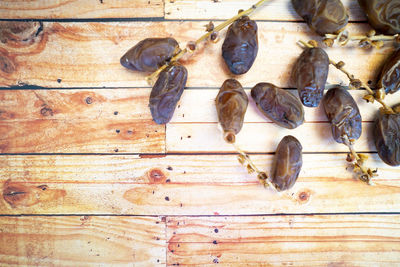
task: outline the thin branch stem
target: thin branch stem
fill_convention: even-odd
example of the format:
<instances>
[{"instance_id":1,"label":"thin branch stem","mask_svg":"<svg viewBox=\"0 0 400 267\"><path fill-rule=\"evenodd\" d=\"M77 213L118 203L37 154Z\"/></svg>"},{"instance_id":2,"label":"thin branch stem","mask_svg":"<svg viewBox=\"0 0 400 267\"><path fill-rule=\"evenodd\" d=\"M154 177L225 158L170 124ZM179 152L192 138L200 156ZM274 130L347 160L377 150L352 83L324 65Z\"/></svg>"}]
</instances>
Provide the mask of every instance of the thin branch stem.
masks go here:
<instances>
[{"instance_id":1,"label":"thin branch stem","mask_svg":"<svg viewBox=\"0 0 400 267\"><path fill-rule=\"evenodd\" d=\"M342 61L338 62L338 63L330 59L329 58L329 63L335 67L337 69L346 75L350 81L351 85L355 84L359 84L360 85L354 87L361 87L366 89L369 95L371 95L373 98L375 100L382 105L385 112L391 114L395 114L395 113L392 108L386 105L383 100L379 97L377 97L376 93L364 82L356 78L344 68L345 63ZM316 46L301 40L298 42L305 47L311 48L316 47Z\"/></svg>"},{"instance_id":2,"label":"thin branch stem","mask_svg":"<svg viewBox=\"0 0 400 267\"><path fill-rule=\"evenodd\" d=\"M349 139L346 135L342 137L345 145L348 147L351 154L355 160L357 162L354 164L354 168L357 168L359 174L358 179L365 182L369 185L373 185L372 181L370 180L374 177L372 176L377 176L376 171L372 171L371 169L365 167L364 165L364 161L360 155L356 152L352 143ZM355 172L357 173L356 169Z\"/></svg>"},{"instance_id":3,"label":"thin branch stem","mask_svg":"<svg viewBox=\"0 0 400 267\"><path fill-rule=\"evenodd\" d=\"M360 41L366 39L368 39L372 41L393 41L399 36L398 34L394 35L375 35L371 36L365 35L350 35L349 33L348 38L348 40L352 41L352 40L356 41ZM338 39L339 39L341 35L339 34L325 34L325 38L332 39L339 41Z\"/></svg>"},{"instance_id":4,"label":"thin branch stem","mask_svg":"<svg viewBox=\"0 0 400 267\"><path fill-rule=\"evenodd\" d=\"M238 13L238 14L231 18L216 26L213 31L208 32L202 36L194 42L195 46L195 47L200 43L208 38L211 34L216 33L217 33L241 17L250 14L265 3L266 2L271 1L269 0L261 0L257 2L257 3L253 5L248 9ZM190 51L188 48L184 48L186 49L181 50L178 54L171 58L171 60L164 65L162 66L150 75L146 77L147 82L151 85L152 85L154 80L167 66L173 62L178 60L183 57L186 53Z\"/></svg>"},{"instance_id":5,"label":"thin branch stem","mask_svg":"<svg viewBox=\"0 0 400 267\"><path fill-rule=\"evenodd\" d=\"M232 144L235 149L239 154L239 158L238 156L239 161L242 165L246 166L248 172L255 172L260 182L260 183L264 185L264 187L270 187L276 189L274 185L269 181L268 174L265 172L260 171L253 162L248 154L241 149L240 149L236 143L232 143Z\"/></svg>"}]
</instances>

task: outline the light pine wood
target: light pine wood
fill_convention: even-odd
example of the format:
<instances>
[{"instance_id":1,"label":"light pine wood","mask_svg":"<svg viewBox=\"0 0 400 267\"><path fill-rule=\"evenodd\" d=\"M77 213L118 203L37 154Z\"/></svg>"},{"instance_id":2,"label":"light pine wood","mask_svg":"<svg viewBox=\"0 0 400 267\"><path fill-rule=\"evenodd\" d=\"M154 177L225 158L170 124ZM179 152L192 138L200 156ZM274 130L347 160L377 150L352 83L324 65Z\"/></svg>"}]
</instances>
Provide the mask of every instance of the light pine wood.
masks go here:
<instances>
[{"instance_id":1,"label":"light pine wood","mask_svg":"<svg viewBox=\"0 0 400 267\"><path fill-rule=\"evenodd\" d=\"M219 89L212 89L201 88L197 89L186 89L181 98L180 105L178 105L172 118L170 123L201 123L205 122L210 123L214 123L218 122L217 112L215 106L215 99L218 93ZM378 111L381 106L377 103L373 104L367 102L362 98L366 94L366 90L350 90L349 92L357 103L360 110L363 121L371 122L376 120L376 118ZM244 119L246 123L250 123L272 122L259 111L251 97L250 93L250 89L245 89L249 100L249 104ZM304 107L306 122L328 122L322 104L317 108L312 108ZM385 101L390 107L400 102L400 95L395 94L387 97ZM298 97L297 90L288 90L297 97Z\"/></svg>"},{"instance_id":2,"label":"light pine wood","mask_svg":"<svg viewBox=\"0 0 400 267\"><path fill-rule=\"evenodd\" d=\"M5 0L0 2L0 17L4 19L60 19L83 18L87 19L96 18L133 18L156 17L163 17L164 13L163 4L162 0L103 0L54 0L50 1L46 0L34 0L30 1L20 0Z\"/></svg>"},{"instance_id":3,"label":"light pine wood","mask_svg":"<svg viewBox=\"0 0 400 267\"><path fill-rule=\"evenodd\" d=\"M223 81L231 77L221 57L221 46L226 30L219 33L219 42L199 45L195 53L180 60L190 72L187 87L170 124L165 127L153 124L147 104L151 88L145 81L146 73L137 73L124 69L119 62L121 56L139 41L149 37L175 37L182 47L205 33L205 24L214 19L221 20L236 14L238 9L247 8L257 0L208 0L120 0L32 0L0 1L0 19L28 19L28 21L0 21L0 151L0 265L21 266L216 266L397 266L400 262L399 230L400 168L386 166L379 158L370 135L373 120L379 106L365 103L361 98L365 91L350 91L359 105L365 123L363 135L356 145L356 150L369 152L366 166L378 169L379 176L374 181L376 186L369 186L353 178L351 168L346 161L347 148L333 141L329 127L322 109L305 109L307 123L292 131L279 128L262 116L251 100L238 143L242 148L260 154L250 154L259 169L271 172L276 146L284 135L291 134L299 138L304 147L303 166L296 184L289 191L278 193L262 187L254 174L248 174L231 147L224 144L219 130L213 101ZM297 40L321 39L309 30L292 8L289 0L273 0L254 14L258 27L259 52L253 67L246 75L236 77L248 91L258 82L270 82L289 89L294 87L290 79L292 65L303 49L296 45ZM347 46L325 49L333 61L345 60L348 71L374 86L380 66L393 50L390 44L379 50L362 50L352 43ZM343 0L353 22L346 27L353 34L364 33L370 30L356 0ZM347 78L331 66L327 85L348 83ZM385 99L390 105L400 103L400 95L394 94ZM31 22L29 19L68 19L63 22ZM49 153L35 156L28 153ZM51 153L73 153L57 155Z\"/></svg>"},{"instance_id":4,"label":"light pine wood","mask_svg":"<svg viewBox=\"0 0 400 267\"><path fill-rule=\"evenodd\" d=\"M4 43L0 43L0 62L6 62L0 66L0 86L11 86L25 84L49 87L100 87L104 86L123 87L135 87L148 86L145 80L146 74L133 72L122 67L119 62L121 56L130 48L141 40L150 37L165 37L172 36L178 40L183 48L189 40L194 40L204 33L205 21L183 22L174 22L169 22L67 23L44 23L43 30L38 36L34 34L25 41L17 42L6 37ZM300 39L305 40L319 38L310 31L304 23L280 22L259 22L259 41L260 47L256 61L250 71L245 75L238 77L243 86L250 88L259 82L270 82L285 88L291 87L290 76L292 65L303 50L295 44ZM187 87L219 87L225 79L231 76L221 56L221 50L222 40L216 44L208 43L199 46L198 51L189 58L181 60L187 68L189 74ZM374 81L379 67L393 49L391 45L379 50L365 50L357 48L355 43L345 48L336 47L326 50L334 61L344 60L347 64L346 68L356 76L365 81ZM332 69L327 83L341 83L348 84L347 78L339 71ZM365 24L354 24L349 26L349 30L354 33L367 31L369 27ZM224 38L224 33L219 37ZM26 31L30 30L29 26Z\"/></svg>"},{"instance_id":5,"label":"light pine wood","mask_svg":"<svg viewBox=\"0 0 400 267\"><path fill-rule=\"evenodd\" d=\"M240 217L167 217L167 240L168 244L167 261L168 266L187 266L196 265L209 266L218 264L224 266L352 266L396 266L400 260L400 227L398 215L343 215L327 216L318 215L314 216L262 216Z\"/></svg>"},{"instance_id":6,"label":"light pine wood","mask_svg":"<svg viewBox=\"0 0 400 267\"><path fill-rule=\"evenodd\" d=\"M170 19L227 19L238 13L237 12L241 9L247 9L257 2L257 0L246 0L242 1L228 0L220 0L216 1L206 0L172 0L174 1L165 0L165 18ZM271 0L266 3L250 16L254 19L259 20L292 21L301 21L302 19L295 11L290 0ZM342 2L348 11L351 21L365 21L366 19L364 14L357 2L357 0L343 0Z\"/></svg>"},{"instance_id":7,"label":"light pine wood","mask_svg":"<svg viewBox=\"0 0 400 267\"><path fill-rule=\"evenodd\" d=\"M165 224L159 217L120 217L98 216L57 216L53 217L37 216L26 216L22 217L0 217L0 224L1 235L0 240L0 265L5 266L101 266L107 265L120 266L165 266L166 261L165 232Z\"/></svg>"},{"instance_id":8,"label":"light pine wood","mask_svg":"<svg viewBox=\"0 0 400 267\"><path fill-rule=\"evenodd\" d=\"M366 163L366 167L377 168L380 176L375 180L376 186L369 186L352 178L352 173L345 160L346 154L304 154L303 159L304 163L297 182L291 190L279 194L261 186L254 175L250 174L238 163L235 155L207 155L151 157L140 158L133 156L4 156L0 157L0 194L0 214L121 214L144 215L217 215L296 213L367 212L400 212L398 204L400 196L400 168L389 167L382 163L374 153ZM274 158L274 155L251 155L258 168L270 172Z\"/></svg>"},{"instance_id":9,"label":"light pine wood","mask_svg":"<svg viewBox=\"0 0 400 267\"><path fill-rule=\"evenodd\" d=\"M121 89L117 90L0 90L0 153L119 153L123 152L136 153L163 153L165 149L165 126L155 124L152 120L148 105L150 89L134 89L128 90Z\"/></svg>"},{"instance_id":10,"label":"light pine wood","mask_svg":"<svg viewBox=\"0 0 400 267\"><path fill-rule=\"evenodd\" d=\"M337 143L332 137L331 126L328 122L314 123L305 123L294 130L283 128L272 123L245 123L241 131L236 137L236 144L242 149L249 152L262 153L271 153L275 151L278 144L283 137L287 135L293 135L299 140L303 148L303 152L348 152L348 148L342 144ZM223 135L219 125L216 123L178 123L176 124L170 124L166 126L166 149L168 153L183 152L189 152L198 153L211 152L215 153L222 152L236 152L235 148L223 140ZM372 135L373 123L367 122L363 122L363 132L360 138L356 141L354 146L357 151L369 151L376 152L374 141Z\"/></svg>"}]
</instances>

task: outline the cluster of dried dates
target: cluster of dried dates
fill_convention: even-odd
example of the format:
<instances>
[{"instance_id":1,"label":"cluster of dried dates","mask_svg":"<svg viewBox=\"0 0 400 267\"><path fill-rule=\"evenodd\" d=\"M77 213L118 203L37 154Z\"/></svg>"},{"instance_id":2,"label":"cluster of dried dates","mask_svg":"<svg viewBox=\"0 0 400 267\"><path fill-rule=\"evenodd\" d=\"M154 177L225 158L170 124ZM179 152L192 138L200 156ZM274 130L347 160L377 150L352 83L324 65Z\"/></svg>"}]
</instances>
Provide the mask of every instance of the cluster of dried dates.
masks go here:
<instances>
[{"instance_id":1,"label":"cluster of dried dates","mask_svg":"<svg viewBox=\"0 0 400 267\"><path fill-rule=\"evenodd\" d=\"M281 127L292 129L299 127L304 121L304 107L317 107L321 103L331 124L333 137L337 143L351 144L360 137L362 130L360 112L355 101L345 88L338 86L332 88L324 95L325 86L328 75L330 61L326 51L317 47L309 47L302 52L293 67L291 80L299 94L299 98L285 90L270 83L258 83L251 90L251 96L261 113ZM170 121L185 87L188 74L185 67L172 59L181 51L177 41L172 38L148 38L135 45L121 58L121 64L132 71L153 72L164 66L151 91L149 105L153 120L159 124L165 124ZM258 51L257 23L246 16L242 16L230 25L222 46L222 57L231 73L235 75L243 74L249 71L255 61ZM241 84L235 79L228 79L222 85L215 100L219 123L223 128L225 142L235 143L235 137L243 127L243 123L249 100ZM321 35L340 32L347 24L349 17L346 10L340 0L292 0L292 5L296 11L316 33ZM274 163L269 181L279 191L286 190L292 187L296 181L302 166L302 145L294 136L287 136L282 139L277 148ZM381 113L378 117L374 132L375 142L380 156L387 164L395 166L400 165L400 105L393 109L394 113ZM392 34L400 32L400 3L395 0L382 0L368 1L358 0L365 12L371 25L379 31ZM387 93L395 93L400 88L400 49L383 66L379 79L379 86Z\"/></svg>"}]
</instances>

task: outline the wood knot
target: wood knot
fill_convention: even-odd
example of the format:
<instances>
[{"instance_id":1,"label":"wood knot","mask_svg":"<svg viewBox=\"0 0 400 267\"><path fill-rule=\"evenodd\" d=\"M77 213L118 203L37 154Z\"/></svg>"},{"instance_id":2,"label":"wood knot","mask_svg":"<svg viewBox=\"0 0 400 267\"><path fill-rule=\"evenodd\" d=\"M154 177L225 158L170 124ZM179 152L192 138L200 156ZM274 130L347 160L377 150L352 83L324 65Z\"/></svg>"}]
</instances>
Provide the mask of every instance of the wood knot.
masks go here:
<instances>
[{"instance_id":1,"label":"wood knot","mask_svg":"<svg viewBox=\"0 0 400 267\"><path fill-rule=\"evenodd\" d=\"M0 70L5 73L9 74L13 73L16 69L15 64L10 58L5 56L5 55L0 54Z\"/></svg>"},{"instance_id":2,"label":"wood knot","mask_svg":"<svg viewBox=\"0 0 400 267\"><path fill-rule=\"evenodd\" d=\"M147 175L150 183L165 183L166 181L166 177L164 173L159 169L153 169L149 171Z\"/></svg>"},{"instance_id":3,"label":"wood knot","mask_svg":"<svg viewBox=\"0 0 400 267\"><path fill-rule=\"evenodd\" d=\"M40 112L42 116L53 116L53 110L51 108L47 107L43 107Z\"/></svg>"},{"instance_id":4,"label":"wood knot","mask_svg":"<svg viewBox=\"0 0 400 267\"><path fill-rule=\"evenodd\" d=\"M310 192L305 190L306 191L301 191L298 195L298 199L300 203L305 203L309 201L310 197Z\"/></svg>"},{"instance_id":5,"label":"wood knot","mask_svg":"<svg viewBox=\"0 0 400 267\"><path fill-rule=\"evenodd\" d=\"M0 24L0 38L1 42L6 43L10 42L15 43L26 43L30 44L34 42L35 37L37 37L43 30L43 22L33 21L28 22L22 21L2 21Z\"/></svg>"},{"instance_id":6,"label":"wood knot","mask_svg":"<svg viewBox=\"0 0 400 267\"><path fill-rule=\"evenodd\" d=\"M65 196L66 194L65 190L55 189L49 189L47 185L42 185L36 186L21 182L11 182L11 180L7 180L4 184L3 189L3 198L12 208L19 207L29 207L41 202L46 202L58 199Z\"/></svg>"},{"instance_id":7,"label":"wood knot","mask_svg":"<svg viewBox=\"0 0 400 267\"><path fill-rule=\"evenodd\" d=\"M85 102L88 104L92 104L93 102L93 98L91 97L86 97Z\"/></svg>"}]
</instances>

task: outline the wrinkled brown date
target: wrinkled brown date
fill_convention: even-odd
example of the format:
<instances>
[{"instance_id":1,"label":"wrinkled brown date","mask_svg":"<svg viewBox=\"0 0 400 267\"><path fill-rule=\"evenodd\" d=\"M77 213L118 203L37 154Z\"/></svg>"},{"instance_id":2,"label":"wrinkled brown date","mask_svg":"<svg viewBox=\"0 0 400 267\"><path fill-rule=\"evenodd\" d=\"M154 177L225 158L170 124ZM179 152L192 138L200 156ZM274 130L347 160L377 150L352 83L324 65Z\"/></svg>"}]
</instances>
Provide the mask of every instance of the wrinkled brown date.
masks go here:
<instances>
[{"instance_id":1,"label":"wrinkled brown date","mask_svg":"<svg viewBox=\"0 0 400 267\"><path fill-rule=\"evenodd\" d=\"M250 69L254 62L257 55L258 49L257 24L247 16L244 16L237 20L229 27L227 32L226 37L222 46L222 55L228 67L232 73L237 75L246 73Z\"/></svg>"},{"instance_id":2,"label":"wrinkled brown date","mask_svg":"<svg viewBox=\"0 0 400 267\"><path fill-rule=\"evenodd\" d=\"M400 0L358 0L360 5L366 14L368 19L369 24L376 30L381 33L386 34L393 34L400 33Z\"/></svg>"},{"instance_id":3,"label":"wrinkled brown date","mask_svg":"<svg viewBox=\"0 0 400 267\"><path fill-rule=\"evenodd\" d=\"M241 129L243 125L244 116L247 109L248 103L248 98L242 86L237 80L233 79L227 79L223 84L216 98L215 102L218 115L219 122L224 131L225 140L229 143L233 143L235 139L234 135L238 134Z\"/></svg>"},{"instance_id":4,"label":"wrinkled brown date","mask_svg":"<svg viewBox=\"0 0 400 267\"><path fill-rule=\"evenodd\" d=\"M374 134L375 144L379 155L382 160L387 164L393 166L400 166L400 113L395 114L379 114L375 124L374 130ZM400 112L400 104L397 105L398 112ZM396 106L392 109L396 110Z\"/></svg>"},{"instance_id":5,"label":"wrinkled brown date","mask_svg":"<svg viewBox=\"0 0 400 267\"><path fill-rule=\"evenodd\" d=\"M289 129L293 129L304 123L304 110L302 105L298 98L289 92L283 89L279 88L274 85L270 83L258 83L251 91L251 95L260 111L267 117L276 123L281 126Z\"/></svg>"},{"instance_id":6,"label":"wrinkled brown date","mask_svg":"<svg viewBox=\"0 0 400 267\"><path fill-rule=\"evenodd\" d=\"M387 94L392 94L396 92L400 89L400 49L398 49L385 63L382 70L380 74L380 77L378 83L378 87L384 89Z\"/></svg>"},{"instance_id":7,"label":"wrinkled brown date","mask_svg":"<svg viewBox=\"0 0 400 267\"><path fill-rule=\"evenodd\" d=\"M275 186L278 191L282 191L290 189L295 183L297 179L302 166L302 146L298 140L294 137L289 135L284 137L279 144L276 151L275 160L271 177L271 181Z\"/></svg>"},{"instance_id":8,"label":"wrinkled brown date","mask_svg":"<svg viewBox=\"0 0 400 267\"><path fill-rule=\"evenodd\" d=\"M165 124L169 122L172 117L177 104L183 92L187 79L187 71L185 67L176 62L174 62L164 70L160 74L158 78L151 91L149 105L152 116L154 121L158 124Z\"/></svg>"},{"instance_id":9,"label":"wrinkled brown date","mask_svg":"<svg viewBox=\"0 0 400 267\"><path fill-rule=\"evenodd\" d=\"M323 49L319 48L306 48L302 53L295 64L292 73L292 80L298 91L300 99L303 104L308 107L317 107L322 99L328 74L329 68L329 58L327 54Z\"/></svg>"},{"instance_id":10,"label":"wrinkled brown date","mask_svg":"<svg viewBox=\"0 0 400 267\"><path fill-rule=\"evenodd\" d=\"M331 128L333 137L336 142L341 143L345 143L344 141L346 137L350 140L357 140L360 136L362 132L361 117L359 109L356 103L353 98L345 88L339 86L329 90L325 95L322 102L327 117L331 124Z\"/></svg>"},{"instance_id":11,"label":"wrinkled brown date","mask_svg":"<svg viewBox=\"0 0 400 267\"><path fill-rule=\"evenodd\" d=\"M291 0L292 4L297 13L303 18L310 28L319 34L324 35L328 33L334 33L338 31L347 25L349 17L345 8L340 0Z\"/></svg>"},{"instance_id":12,"label":"wrinkled brown date","mask_svg":"<svg viewBox=\"0 0 400 267\"><path fill-rule=\"evenodd\" d=\"M180 51L179 45L175 39L171 38L148 38L141 41L129 50L121 57L120 61L121 65L129 69L137 71L146 72L151 72L155 71L164 64L176 54Z\"/></svg>"}]
</instances>

